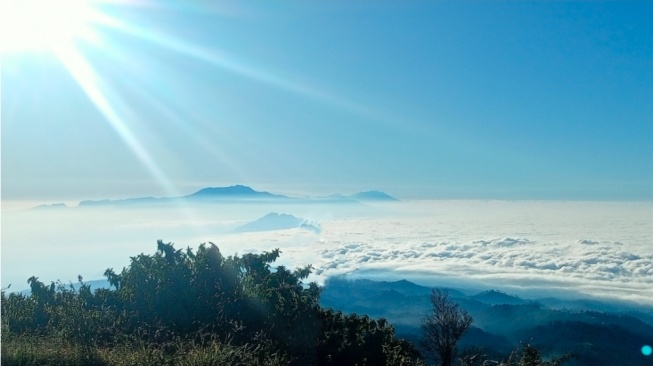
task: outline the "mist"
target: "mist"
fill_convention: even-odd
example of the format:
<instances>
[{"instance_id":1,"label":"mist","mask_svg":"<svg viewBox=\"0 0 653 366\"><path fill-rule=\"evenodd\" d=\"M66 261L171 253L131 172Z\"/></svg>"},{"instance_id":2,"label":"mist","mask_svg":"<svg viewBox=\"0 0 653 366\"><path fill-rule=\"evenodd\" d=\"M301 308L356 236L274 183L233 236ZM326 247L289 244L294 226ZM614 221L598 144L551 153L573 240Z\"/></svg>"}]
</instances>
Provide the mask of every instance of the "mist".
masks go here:
<instances>
[{"instance_id":1,"label":"mist","mask_svg":"<svg viewBox=\"0 0 653 366\"><path fill-rule=\"evenodd\" d=\"M533 297L546 296L600 298L647 304L653 296L653 232L650 227L653 202L511 201L464 201L423 200L412 201L356 203L286 203L264 202L176 203L89 207L50 206L26 209L2 209L2 287L20 290L27 288L27 278L34 276L47 283L51 281L76 282L79 274L86 280L102 279L106 268L119 270L128 265L131 256L155 252L157 239L175 243L176 248L196 247L202 243L214 242L224 255L255 253L281 248L280 264L296 267L312 264L315 270L309 279L322 283L331 276L391 279L409 279L425 285L485 289L494 288ZM258 229L247 231L254 222ZM275 221L283 216L286 221Z\"/></svg>"}]
</instances>

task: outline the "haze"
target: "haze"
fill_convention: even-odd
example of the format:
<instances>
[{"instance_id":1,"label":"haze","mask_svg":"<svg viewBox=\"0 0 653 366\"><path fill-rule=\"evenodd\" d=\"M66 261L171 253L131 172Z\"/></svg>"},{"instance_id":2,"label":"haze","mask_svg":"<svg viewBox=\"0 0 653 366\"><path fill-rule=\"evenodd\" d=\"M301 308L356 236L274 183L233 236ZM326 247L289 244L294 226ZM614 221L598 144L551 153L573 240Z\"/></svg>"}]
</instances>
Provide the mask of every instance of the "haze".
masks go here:
<instances>
[{"instance_id":1,"label":"haze","mask_svg":"<svg viewBox=\"0 0 653 366\"><path fill-rule=\"evenodd\" d=\"M34 275L46 281L75 281L80 274L87 279L99 279L106 268L120 269L129 264L129 257L142 253L153 253L157 239L174 242L178 248L195 247L200 243L215 242L224 254L259 252L280 248L283 252L281 264L296 267L312 264L315 270L312 280L323 283L326 278L337 275L391 279L406 278L428 285L445 285L481 289L500 289L531 296L554 295L560 297L618 299L648 304L653 292L653 257L650 250L653 233L650 229L651 203L513 201L460 201L422 200L415 201L325 204L291 203L242 203L230 202L198 203L180 208L163 204L153 206L42 208L5 213L3 217L3 251L2 284L24 287L28 277ZM293 225L270 212L281 213L306 220L312 227ZM261 218L267 219L262 227Z\"/></svg>"},{"instance_id":2,"label":"haze","mask_svg":"<svg viewBox=\"0 0 653 366\"><path fill-rule=\"evenodd\" d=\"M2 56L2 200L72 201L145 196L173 196L209 186L246 184L262 190L311 195L379 189L403 198L621 200L653 200L653 103L653 26L648 15L653 13L652 2L444 1L398 3L390 1L313 4L294 0L279 5L261 1L223 2L90 2L77 15L75 32L67 31L68 42L57 41L50 49L6 50ZM56 25L42 31L56 32Z\"/></svg>"},{"instance_id":3,"label":"haze","mask_svg":"<svg viewBox=\"0 0 653 366\"><path fill-rule=\"evenodd\" d=\"M642 303L653 297L653 205L653 22L653 2L445 1L419 2L195 2L87 2L71 28L41 42L13 39L12 47L1 48L2 126L2 286L22 289L32 274L45 281L101 278L106 267L121 269L134 254L152 252L157 239L174 242L180 248L213 241L227 254L282 248L284 264L314 264L316 281L340 274L412 278L431 285L437 281L468 286L622 299ZM258 190L300 197L382 190L403 201L354 205L168 205L164 207L21 209L42 204L67 203L72 206L83 200L182 196L206 187L246 184ZM236 233L232 230L272 213L286 214L320 223L319 231L296 228ZM43 32L57 32L61 19L52 22L26 17ZM3 28L4 35L19 33Z\"/></svg>"}]
</instances>

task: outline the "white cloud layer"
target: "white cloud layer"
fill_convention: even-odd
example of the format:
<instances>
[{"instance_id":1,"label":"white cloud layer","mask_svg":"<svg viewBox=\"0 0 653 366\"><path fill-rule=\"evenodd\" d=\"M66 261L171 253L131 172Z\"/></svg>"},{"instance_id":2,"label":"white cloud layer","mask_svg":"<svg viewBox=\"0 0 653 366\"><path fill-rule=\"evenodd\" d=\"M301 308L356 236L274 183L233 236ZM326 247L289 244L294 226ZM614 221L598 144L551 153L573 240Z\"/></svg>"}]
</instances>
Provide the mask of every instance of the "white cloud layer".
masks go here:
<instances>
[{"instance_id":1,"label":"white cloud layer","mask_svg":"<svg viewBox=\"0 0 653 366\"><path fill-rule=\"evenodd\" d=\"M282 251L281 263L289 266L314 265L314 279L321 281L332 275L382 273L388 278L407 278L430 284L441 282L471 286L500 288L541 294L571 291L587 296L622 298L646 304L653 296L653 203L468 201L416 201L358 207L354 210L345 206L229 207L196 208L187 210L134 210L127 214L98 210L81 212L76 209L62 211L9 213L2 216L2 285L17 281L20 286L32 274L46 281L73 278L80 273L87 278L99 278L105 268L126 266L130 255L154 252L156 239L172 240L180 247L211 241L219 245L224 254L264 251L279 247ZM284 212L320 221L322 233L296 229L251 233L229 233L236 227L268 212Z\"/></svg>"}]
</instances>

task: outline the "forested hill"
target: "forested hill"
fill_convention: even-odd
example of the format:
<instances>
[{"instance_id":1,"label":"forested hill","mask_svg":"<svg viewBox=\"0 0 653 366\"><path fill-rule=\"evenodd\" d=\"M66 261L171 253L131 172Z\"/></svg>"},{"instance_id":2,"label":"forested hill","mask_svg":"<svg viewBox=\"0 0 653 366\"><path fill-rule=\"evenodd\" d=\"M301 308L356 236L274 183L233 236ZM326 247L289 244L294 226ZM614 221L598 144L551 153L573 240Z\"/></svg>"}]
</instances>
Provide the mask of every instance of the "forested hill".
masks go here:
<instances>
[{"instance_id":1,"label":"forested hill","mask_svg":"<svg viewBox=\"0 0 653 366\"><path fill-rule=\"evenodd\" d=\"M629 307L624 312L615 312L615 304L597 302L544 299L548 303L576 304L573 309L547 306L538 300L527 300L495 290L477 292L465 290L449 289L450 297L473 316L473 329L464 336L460 344L461 348L478 347L500 353L508 352L520 343L536 345L547 356L574 354L576 359L568 361L568 365L606 366L617 365L635 365L650 366L652 360L642 355L640 347L653 341L653 308L642 307L638 312ZM335 308L347 313L364 313L374 317L384 317L394 324L399 336L419 342L421 320L429 309L429 294L431 289L405 280L392 282L357 279L332 278L325 285L321 297L322 306ZM589 303L592 309L610 309L610 311L600 311L578 308L581 303Z\"/></svg>"},{"instance_id":2,"label":"forested hill","mask_svg":"<svg viewBox=\"0 0 653 366\"><path fill-rule=\"evenodd\" d=\"M120 271L109 269L104 273L111 287L93 290L80 279L79 287L58 283L44 284L35 277L29 279L30 295L2 292L2 365L305 365L421 365L420 355L412 344L396 337L392 326L384 320L322 308L318 303L320 288L314 283L303 283L311 271L311 266L294 270L272 265L280 255L279 250L240 256L224 256L215 245L201 245L197 251L177 249L159 240L155 254L133 256L129 266Z\"/></svg>"},{"instance_id":3,"label":"forested hill","mask_svg":"<svg viewBox=\"0 0 653 366\"><path fill-rule=\"evenodd\" d=\"M58 283L45 284L31 276L29 293L2 293L2 365L9 365L338 365L395 365L400 366L421 365L432 361L421 354L419 325L427 311L433 311L428 297L431 289L406 281L390 282L329 280L323 288L304 282L311 272L310 266L293 270L273 265L280 255L279 251L225 257L215 245L202 245L195 251L190 248L183 250L159 241L155 253L135 255L128 266L120 271L108 269L104 273L110 286L94 289L80 277L77 285ZM653 339L653 326L628 314L557 309L496 291L473 293L450 289L448 295L452 301L473 316L472 326L458 343L460 366L477 366L471 360L504 360L503 366L542 366L541 357L568 361L567 365L650 365L650 360L643 356L639 347Z\"/></svg>"}]
</instances>

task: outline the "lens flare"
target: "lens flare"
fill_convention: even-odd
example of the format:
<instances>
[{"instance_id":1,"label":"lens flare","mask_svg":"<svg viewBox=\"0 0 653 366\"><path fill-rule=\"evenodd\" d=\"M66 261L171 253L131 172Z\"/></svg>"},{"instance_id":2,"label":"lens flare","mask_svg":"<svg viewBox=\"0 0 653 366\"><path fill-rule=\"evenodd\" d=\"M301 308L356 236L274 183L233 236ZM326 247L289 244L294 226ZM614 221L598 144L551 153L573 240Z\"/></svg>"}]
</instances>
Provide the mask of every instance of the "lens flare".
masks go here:
<instances>
[{"instance_id":1,"label":"lens flare","mask_svg":"<svg viewBox=\"0 0 653 366\"><path fill-rule=\"evenodd\" d=\"M653 352L653 348L649 345L644 345L641 349L642 354L645 356L650 356Z\"/></svg>"},{"instance_id":2,"label":"lens flare","mask_svg":"<svg viewBox=\"0 0 653 366\"><path fill-rule=\"evenodd\" d=\"M46 51L54 51L75 40L91 38L92 32L89 24L94 15L89 1L81 0L7 0L0 2L0 52L7 53L16 53Z\"/></svg>"}]
</instances>

